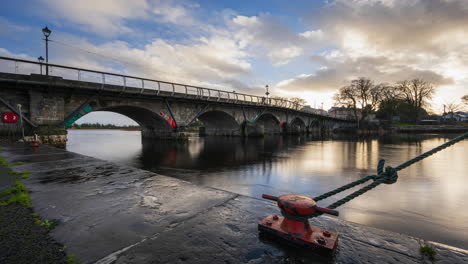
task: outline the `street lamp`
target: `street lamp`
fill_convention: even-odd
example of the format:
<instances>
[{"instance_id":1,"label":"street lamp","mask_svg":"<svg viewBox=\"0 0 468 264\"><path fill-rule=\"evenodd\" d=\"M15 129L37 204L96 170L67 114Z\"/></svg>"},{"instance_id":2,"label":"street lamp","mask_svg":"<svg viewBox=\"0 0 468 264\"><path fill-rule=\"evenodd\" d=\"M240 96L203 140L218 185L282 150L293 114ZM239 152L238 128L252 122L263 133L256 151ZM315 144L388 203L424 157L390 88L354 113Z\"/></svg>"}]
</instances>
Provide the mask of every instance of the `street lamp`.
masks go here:
<instances>
[{"instance_id":1,"label":"street lamp","mask_svg":"<svg viewBox=\"0 0 468 264\"><path fill-rule=\"evenodd\" d=\"M44 38L46 45L46 75L50 74L49 73L48 68L48 44L49 40L48 38L50 35L52 31L46 26L46 27L42 29L42 31L45 37L45 40Z\"/></svg>"},{"instance_id":2,"label":"street lamp","mask_svg":"<svg viewBox=\"0 0 468 264\"><path fill-rule=\"evenodd\" d=\"M269 85L267 85L265 86L266 90L265 94L267 99L267 104L269 100L268 99L269 93L270 95L269 90Z\"/></svg>"},{"instance_id":3,"label":"street lamp","mask_svg":"<svg viewBox=\"0 0 468 264\"><path fill-rule=\"evenodd\" d=\"M23 123L22 112L21 108L22 106L21 104L17 104L18 110L19 108L20 119L20 123L22 131L22 135L23 143L25 139L24 132L24 128Z\"/></svg>"},{"instance_id":4,"label":"street lamp","mask_svg":"<svg viewBox=\"0 0 468 264\"><path fill-rule=\"evenodd\" d=\"M44 62L44 58L41 56L37 58L40 64L40 73L42 76L42 63Z\"/></svg>"}]
</instances>

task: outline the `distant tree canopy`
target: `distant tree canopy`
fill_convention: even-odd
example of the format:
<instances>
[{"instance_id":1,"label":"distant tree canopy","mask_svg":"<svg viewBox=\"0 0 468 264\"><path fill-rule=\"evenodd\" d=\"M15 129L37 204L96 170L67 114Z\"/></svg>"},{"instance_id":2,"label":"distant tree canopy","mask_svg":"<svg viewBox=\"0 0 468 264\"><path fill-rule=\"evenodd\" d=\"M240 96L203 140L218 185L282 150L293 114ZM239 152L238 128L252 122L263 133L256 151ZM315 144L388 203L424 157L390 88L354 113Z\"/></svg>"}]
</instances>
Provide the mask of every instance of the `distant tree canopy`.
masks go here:
<instances>
[{"instance_id":1,"label":"distant tree canopy","mask_svg":"<svg viewBox=\"0 0 468 264\"><path fill-rule=\"evenodd\" d=\"M428 100L432 99L435 89L432 84L421 79L417 79L401 81L393 85L384 83L380 84L376 84L370 79L362 77L351 81L351 84L340 88L338 92L334 97L335 105L347 107L353 110L356 119L358 123L363 120L371 113L376 113L379 118L383 118L391 120L393 116L397 115L406 120L417 122L421 116L428 114L424 109Z\"/></svg>"},{"instance_id":2,"label":"distant tree canopy","mask_svg":"<svg viewBox=\"0 0 468 264\"><path fill-rule=\"evenodd\" d=\"M435 92L435 89L431 83L420 79L414 79L409 81L405 80L406 81L401 81L396 84L397 88L401 93L406 101L411 107L413 112L412 121L417 122L420 116L420 110L427 104L427 100L431 100Z\"/></svg>"},{"instance_id":3,"label":"distant tree canopy","mask_svg":"<svg viewBox=\"0 0 468 264\"><path fill-rule=\"evenodd\" d=\"M367 117L371 113L375 111L381 98L381 93L383 85L375 85L373 81L366 78L362 77L356 80L352 80L350 85L340 88L339 92L334 96L335 104L340 106L344 106L353 109L355 117L358 123ZM358 111L361 111L360 119Z\"/></svg>"},{"instance_id":4,"label":"distant tree canopy","mask_svg":"<svg viewBox=\"0 0 468 264\"><path fill-rule=\"evenodd\" d=\"M84 123L80 124L74 123L71 127L71 128L76 129L110 129L129 128L139 128L139 126L131 125L123 126L121 125L119 126L111 124L90 123Z\"/></svg>"}]
</instances>

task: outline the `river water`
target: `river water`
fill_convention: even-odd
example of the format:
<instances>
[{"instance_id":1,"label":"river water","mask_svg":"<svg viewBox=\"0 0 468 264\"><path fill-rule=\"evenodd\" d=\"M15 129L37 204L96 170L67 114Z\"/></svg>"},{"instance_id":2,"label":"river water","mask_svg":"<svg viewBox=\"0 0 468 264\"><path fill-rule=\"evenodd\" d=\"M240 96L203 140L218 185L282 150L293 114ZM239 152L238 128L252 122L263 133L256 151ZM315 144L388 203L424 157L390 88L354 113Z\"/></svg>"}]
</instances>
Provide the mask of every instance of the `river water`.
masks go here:
<instances>
[{"instance_id":1,"label":"river water","mask_svg":"<svg viewBox=\"0 0 468 264\"><path fill-rule=\"evenodd\" d=\"M260 197L262 193L277 195L289 193L303 194L313 197L375 172L379 159L385 159L387 165L396 166L445 142L457 135L411 135L407 134L372 137L341 136L335 135L326 138L300 137L233 138L223 137L190 138L188 142L183 143L166 140L142 141L140 131L106 130L69 130L67 150L122 164L128 165L189 181L198 184L217 188L249 196ZM468 139L413 165L400 172L398 181L390 185L384 184L338 208L341 219L365 225L402 233L462 248L468 249ZM321 201L318 205L327 206L349 192Z\"/></svg>"}]
</instances>

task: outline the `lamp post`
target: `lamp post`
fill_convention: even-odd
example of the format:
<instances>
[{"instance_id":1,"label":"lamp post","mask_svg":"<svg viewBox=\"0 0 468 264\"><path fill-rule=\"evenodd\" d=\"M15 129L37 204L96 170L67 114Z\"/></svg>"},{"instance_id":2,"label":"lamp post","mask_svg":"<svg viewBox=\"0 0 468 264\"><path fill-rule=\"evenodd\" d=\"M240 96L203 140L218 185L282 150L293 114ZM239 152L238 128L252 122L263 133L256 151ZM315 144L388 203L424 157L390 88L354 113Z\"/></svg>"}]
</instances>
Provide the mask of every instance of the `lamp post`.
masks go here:
<instances>
[{"instance_id":1,"label":"lamp post","mask_svg":"<svg viewBox=\"0 0 468 264\"><path fill-rule=\"evenodd\" d=\"M267 103L269 104L269 98L268 98L270 93L269 92L269 85L267 85L265 86L266 90L265 94L267 99Z\"/></svg>"},{"instance_id":2,"label":"lamp post","mask_svg":"<svg viewBox=\"0 0 468 264\"><path fill-rule=\"evenodd\" d=\"M23 123L22 112L21 108L22 106L21 104L17 104L18 109L19 109L20 118L20 122L22 133L22 137L24 143L25 138L24 133L24 128Z\"/></svg>"},{"instance_id":3,"label":"lamp post","mask_svg":"<svg viewBox=\"0 0 468 264\"><path fill-rule=\"evenodd\" d=\"M43 74L42 71L42 63L44 62L44 58L41 56L37 58L40 64L40 74L42 75Z\"/></svg>"},{"instance_id":4,"label":"lamp post","mask_svg":"<svg viewBox=\"0 0 468 264\"><path fill-rule=\"evenodd\" d=\"M48 66L48 44L49 40L48 38L50 35L52 31L46 26L46 27L42 29L42 31L45 37L45 40L44 38L46 45L46 75L49 75Z\"/></svg>"}]
</instances>

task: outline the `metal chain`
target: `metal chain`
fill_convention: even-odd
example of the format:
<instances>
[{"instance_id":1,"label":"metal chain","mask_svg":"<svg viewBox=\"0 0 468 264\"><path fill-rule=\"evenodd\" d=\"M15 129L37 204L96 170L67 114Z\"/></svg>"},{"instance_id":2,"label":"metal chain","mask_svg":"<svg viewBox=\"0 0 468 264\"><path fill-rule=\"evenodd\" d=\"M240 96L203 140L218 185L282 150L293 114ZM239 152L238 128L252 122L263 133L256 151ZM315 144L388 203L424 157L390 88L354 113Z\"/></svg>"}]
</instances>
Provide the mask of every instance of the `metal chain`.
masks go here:
<instances>
[{"instance_id":1,"label":"metal chain","mask_svg":"<svg viewBox=\"0 0 468 264\"><path fill-rule=\"evenodd\" d=\"M413 164L438 152L463 140L468 137L468 132L457 137L452 139L447 142L408 161L400 165L395 168L388 166L383 170L384 165L385 161L380 159L377 169L377 175L371 175L363 177L363 178L330 191L314 198L315 201L319 201L346 190L361 184L367 181L372 179L374 181L372 183L358 190L326 207L330 209L334 209L359 196L383 183L387 184L391 184L396 182L398 178L398 171L408 167ZM323 213L317 213L313 216L318 216Z\"/></svg>"}]
</instances>

